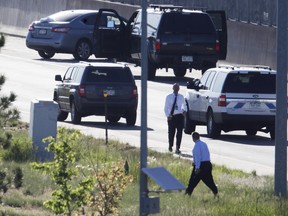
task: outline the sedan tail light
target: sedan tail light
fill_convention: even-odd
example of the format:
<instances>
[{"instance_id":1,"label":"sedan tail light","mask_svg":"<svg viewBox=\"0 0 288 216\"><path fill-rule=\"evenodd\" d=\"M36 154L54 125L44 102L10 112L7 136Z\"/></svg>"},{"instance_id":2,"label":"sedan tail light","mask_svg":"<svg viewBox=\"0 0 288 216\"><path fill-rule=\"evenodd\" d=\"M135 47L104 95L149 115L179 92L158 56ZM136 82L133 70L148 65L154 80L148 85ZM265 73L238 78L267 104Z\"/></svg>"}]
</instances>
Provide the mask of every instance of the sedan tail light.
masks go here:
<instances>
[{"instance_id":1,"label":"sedan tail light","mask_svg":"<svg viewBox=\"0 0 288 216\"><path fill-rule=\"evenodd\" d=\"M34 25L32 23L30 26L29 24L28 31L30 31L30 32L35 30Z\"/></svg>"},{"instance_id":2,"label":"sedan tail light","mask_svg":"<svg viewBox=\"0 0 288 216\"><path fill-rule=\"evenodd\" d=\"M80 85L78 91L79 96L81 97L85 97L86 95L86 90L85 85Z\"/></svg>"},{"instance_id":3,"label":"sedan tail light","mask_svg":"<svg viewBox=\"0 0 288 216\"><path fill-rule=\"evenodd\" d=\"M225 107L226 105L226 96L224 95L220 95L218 99L218 106Z\"/></svg>"},{"instance_id":4,"label":"sedan tail light","mask_svg":"<svg viewBox=\"0 0 288 216\"><path fill-rule=\"evenodd\" d=\"M62 33L66 33L71 29L69 27L53 27L51 31L54 32Z\"/></svg>"}]
</instances>

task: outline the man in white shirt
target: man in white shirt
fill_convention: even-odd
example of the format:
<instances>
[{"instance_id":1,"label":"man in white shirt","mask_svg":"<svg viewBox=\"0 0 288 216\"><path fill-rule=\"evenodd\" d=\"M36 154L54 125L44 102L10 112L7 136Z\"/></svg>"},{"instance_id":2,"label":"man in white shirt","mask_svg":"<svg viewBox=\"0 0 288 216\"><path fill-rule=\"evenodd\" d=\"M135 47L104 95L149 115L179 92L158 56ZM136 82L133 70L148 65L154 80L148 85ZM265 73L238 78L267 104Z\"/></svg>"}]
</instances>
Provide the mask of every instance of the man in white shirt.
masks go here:
<instances>
[{"instance_id":1,"label":"man in white shirt","mask_svg":"<svg viewBox=\"0 0 288 216\"><path fill-rule=\"evenodd\" d=\"M210 153L208 147L206 143L200 140L200 136L198 132L193 132L192 134L192 138L195 144L193 149L192 151L194 163L193 164L193 169L189 182L188 186L185 193L186 194L190 196L195 188L201 180L210 188L215 196L219 195L218 194L218 189L214 182L212 174L212 165L210 161Z\"/></svg>"},{"instance_id":2,"label":"man in white shirt","mask_svg":"<svg viewBox=\"0 0 288 216\"><path fill-rule=\"evenodd\" d=\"M172 147L173 147L175 132L176 134L176 149L175 154L180 154L181 153L180 149L184 124L184 117L187 110L187 109L183 95L178 93L180 88L179 84L175 83L174 85L173 83L173 93L170 94L166 96L164 111L167 118L168 128L168 133L169 151L171 152L173 151ZM177 134L176 132L177 129Z\"/></svg>"}]
</instances>

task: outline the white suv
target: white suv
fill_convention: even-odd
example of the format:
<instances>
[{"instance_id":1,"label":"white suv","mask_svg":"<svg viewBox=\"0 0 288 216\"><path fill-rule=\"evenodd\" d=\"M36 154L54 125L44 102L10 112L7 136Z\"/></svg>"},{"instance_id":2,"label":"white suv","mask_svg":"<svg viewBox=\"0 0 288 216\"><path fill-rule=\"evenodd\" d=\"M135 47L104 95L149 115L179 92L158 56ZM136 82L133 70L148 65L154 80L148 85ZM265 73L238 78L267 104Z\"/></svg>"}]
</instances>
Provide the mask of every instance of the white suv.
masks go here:
<instances>
[{"instance_id":1,"label":"white suv","mask_svg":"<svg viewBox=\"0 0 288 216\"><path fill-rule=\"evenodd\" d=\"M211 68L204 73L201 79L195 79L187 84L187 92L185 98L187 103L188 109L185 127L185 133L189 134L195 130L196 125L206 125L208 137L212 138L216 138L220 136L221 130L225 132L236 130L245 130L247 135L251 136L255 136L258 131L270 133L271 139L275 139L275 125L276 103L276 71L272 70L268 67L262 66L220 66L217 68Z\"/></svg>"}]
</instances>

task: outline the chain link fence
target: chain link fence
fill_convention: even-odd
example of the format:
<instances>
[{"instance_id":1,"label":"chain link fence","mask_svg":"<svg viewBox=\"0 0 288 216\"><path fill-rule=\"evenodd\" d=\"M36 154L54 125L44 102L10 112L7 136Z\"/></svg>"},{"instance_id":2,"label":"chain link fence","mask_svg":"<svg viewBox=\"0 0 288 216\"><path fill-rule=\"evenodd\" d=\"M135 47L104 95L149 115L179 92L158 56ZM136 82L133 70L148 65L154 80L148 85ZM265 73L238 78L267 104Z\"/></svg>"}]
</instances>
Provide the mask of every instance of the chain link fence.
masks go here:
<instances>
[{"instance_id":1,"label":"chain link fence","mask_svg":"<svg viewBox=\"0 0 288 216\"><path fill-rule=\"evenodd\" d=\"M148 4L167 4L178 5L182 6L186 8L198 9L211 10L226 10L227 19L235 21L238 21L250 23L267 26L276 26L277 2L276 0L148 0ZM141 5L141 0L109 0L111 1L124 3L134 5Z\"/></svg>"}]
</instances>

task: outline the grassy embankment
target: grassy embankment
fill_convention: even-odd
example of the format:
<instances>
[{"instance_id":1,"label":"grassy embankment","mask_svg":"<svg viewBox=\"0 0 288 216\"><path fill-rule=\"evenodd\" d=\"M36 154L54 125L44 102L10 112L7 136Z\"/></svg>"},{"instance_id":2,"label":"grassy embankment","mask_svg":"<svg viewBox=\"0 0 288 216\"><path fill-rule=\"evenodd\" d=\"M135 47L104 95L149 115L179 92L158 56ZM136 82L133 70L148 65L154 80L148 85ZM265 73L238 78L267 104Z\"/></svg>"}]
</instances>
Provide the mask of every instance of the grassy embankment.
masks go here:
<instances>
[{"instance_id":1,"label":"grassy embankment","mask_svg":"<svg viewBox=\"0 0 288 216\"><path fill-rule=\"evenodd\" d=\"M151 193L150 196L160 196L160 213L155 215L172 216L179 215L183 216L202 215L210 215L214 216L233 215L253 216L258 215L288 215L288 201L285 199L281 199L273 195L273 178L269 177L257 176L256 172L250 173L245 173L241 171L228 169L223 166L214 166L213 174L219 189L219 199L215 199L211 191L201 182L195 190L192 197L184 196L184 191L180 192L176 192L155 194ZM114 141L110 140L108 145L105 145L105 140L95 139L91 137L83 136L74 148L78 155L77 165L83 168L80 176L93 167L102 167L115 161L127 161L129 165L129 172L133 177L133 182L126 188L118 209L119 215L128 216L139 215L139 149ZM49 177L31 169L30 163L32 158L28 161L23 162L3 161L3 154L1 154L2 159L0 165L0 170L4 169L8 172L19 166L23 169L23 186L19 189L10 188L5 194L0 194L0 198L2 195L2 203L0 206L0 214L5 215L37 216L54 215L42 206L43 201L49 199L52 191L55 187ZM159 166L163 166L168 170L181 182L186 186L191 172L191 161L186 159L182 159L171 154L163 154L157 152L149 151L148 161L149 167ZM158 190L157 186L150 179L148 183L149 190ZM94 212L91 208L85 207L86 215L90 215ZM28 149L26 140L22 150ZM18 140L23 139L23 133ZM15 136L15 139L20 136Z\"/></svg>"}]
</instances>

